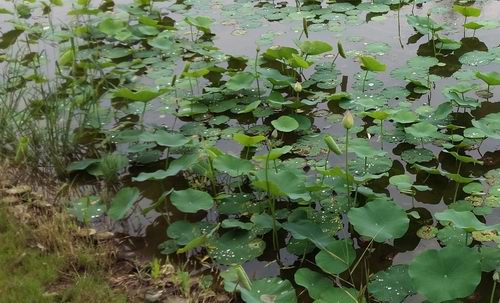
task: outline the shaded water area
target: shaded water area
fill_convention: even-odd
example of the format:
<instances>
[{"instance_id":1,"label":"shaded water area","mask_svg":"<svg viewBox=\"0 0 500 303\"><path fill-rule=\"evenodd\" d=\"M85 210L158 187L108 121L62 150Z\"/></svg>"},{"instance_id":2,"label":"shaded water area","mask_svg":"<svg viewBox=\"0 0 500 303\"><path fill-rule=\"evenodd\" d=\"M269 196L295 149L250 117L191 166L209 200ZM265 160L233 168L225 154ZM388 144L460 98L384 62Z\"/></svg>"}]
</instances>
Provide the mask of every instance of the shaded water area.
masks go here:
<instances>
[{"instance_id":1,"label":"shaded water area","mask_svg":"<svg viewBox=\"0 0 500 303\"><path fill-rule=\"evenodd\" d=\"M120 177L124 186L138 188L142 196L127 219L111 223L101 218L103 225L130 237L124 249L149 258L164 257L167 251L171 259L184 263L186 256L174 253L195 238L216 231L221 235L260 229L254 215L268 212L265 187L255 185L269 169L260 159L245 177L219 169L213 180L207 172L212 164L210 156L199 157L199 163L160 180L136 180L141 173L152 173L172 165L173 161L191 153L191 149L167 144L167 150L130 140L138 131L161 129L195 139L200 154L232 155L241 160L267 154L269 147L289 146L293 148L273 163L277 179L290 176L290 188L281 189L275 215L279 224L301 222L302 218L314 223L333 238L352 239L357 258L352 272L332 275L335 284L361 289L365 284L366 276L400 264L408 264L423 251L456 245L498 246L498 236L484 242L455 227L439 225L433 214L450 209L473 211L482 223L492 226L500 222L499 196L491 191L499 181L486 173L500 169L500 143L498 115L483 123L477 123L490 114L500 113L500 86L486 87L475 75L475 71L490 72L500 70L500 1L477 1L468 3L481 9L481 16L467 21L481 21L482 27L476 30L463 29L464 17L452 9L456 1L373 1L302 2L299 10L294 1L226 1L177 1L153 2L151 11L160 10L161 18L125 1L116 1L109 11L89 18L91 24L105 31L102 20L122 19L143 14L167 27L175 24L177 32L158 39L159 33L145 26L133 28L148 37L149 44L117 38L120 28L111 30L112 42L97 34L96 44L126 81L110 80L116 86L100 96L97 128L92 121L87 127L89 141L95 144L95 138L106 138L104 145L116 152L128 155L130 164ZM295 282L294 275L300 267L321 272L314 241L290 228L279 228L276 239L265 223L265 231L252 236L263 250L241 264L251 279L278 277L291 281L296 288L299 302L314 302ZM349 208L363 206L386 195L409 214L409 224L403 235L376 242L350 223ZM346 155L357 193L349 192L349 180L336 171L319 175L320 168L345 167L345 151L341 156L328 151L322 135L331 134L344 152L345 134L342 120L347 109L354 113L354 127L349 134L354 146ZM164 193L181 190L193 188L210 193L218 205L197 211L179 211ZM304 61L271 57L269 49L274 46L297 48L306 40L323 41L334 47L341 40L345 59L336 48L308 56L307 51L295 52ZM177 75L175 88L147 102L124 103L113 92L124 86L159 88L173 85L173 75ZM217 262L227 257L214 252L211 244L190 250L189 256L200 259L207 255L215 260L202 262L224 271L230 262ZM489 302L493 284L490 272L485 272L473 295L460 302ZM244 147L232 137L238 133L269 138L264 148ZM72 24L75 17L65 15L74 8L66 4L53 10L51 17L56 24ZM360 70L360 56L373 56L386 65L383 72ZM285 114L299 123L291 132L272 123ZM225 93L235 74L260 74ZM85 189L94 185L93 172L73 172ZM206 16L211 18L209 29L200 23L186 24L186 16ZM47 56L49 62L59 60L61 53L56 44L51 44ZM92 43L82 40L81 59L92 57ZM412 292L403 302L425 302L423 295ZM408 131L409 126L420 123L435 126ZM178 233L166 231L170 225L181 221ZM422 235L430 227L437 228L434 236ZM368 114L374 112L387 114L382 120ZM295 82L301 82L302 90L292 90ZM389 178L400 175L409 176L403 181ZM460 155L470 156L477 161L463 160ZM190 71L203 71L198 75L185 75ZM80 158L94 158L91 151ZM480 184L473 188L463 188L470 183ZM49 75L55 68L49 63L47 67ZM497 302L500 294L497 290L493 298ZM148 27L155 22L142 20ZM474 178L465 182L460 176ZM430 169L441 168L440 174ZM409 21L413 15L421 18ZM43 16L38 22L48 22Z\"/></svg>"}]
</instances>

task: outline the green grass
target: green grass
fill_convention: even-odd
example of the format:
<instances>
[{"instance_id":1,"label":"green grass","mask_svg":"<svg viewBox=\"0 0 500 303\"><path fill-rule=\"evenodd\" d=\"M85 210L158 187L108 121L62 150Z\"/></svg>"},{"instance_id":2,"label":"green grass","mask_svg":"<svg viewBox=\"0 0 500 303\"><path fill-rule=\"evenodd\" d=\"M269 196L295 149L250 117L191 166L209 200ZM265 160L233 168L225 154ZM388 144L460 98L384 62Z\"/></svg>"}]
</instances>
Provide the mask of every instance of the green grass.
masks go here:
<instances>
[{"instance_id":1,"label":"green grass","mask_svg":"<svg viewBox=\"0 0 500 303\"><path fill-rule=\"evenodd\" d=\"M105 273L98 270L93 270L89 272L77 273L69 266L72 257L63 254L49 253L44 253L40 249L31 247L35 242L31 237L31 232L30 228L14 219L9 215L4 207L0 206L0 303L21 303L28 302L32 303L55 302L107 302L118 303L127 301L124 295L117 293L109 287L102 277ZM87 251L76 251L78 261L82 258L88 263L92 263L91 255L83 256ZM92 266L85 264L85 268L98 268L98 265Z\"/></svg>"}]
</instances>

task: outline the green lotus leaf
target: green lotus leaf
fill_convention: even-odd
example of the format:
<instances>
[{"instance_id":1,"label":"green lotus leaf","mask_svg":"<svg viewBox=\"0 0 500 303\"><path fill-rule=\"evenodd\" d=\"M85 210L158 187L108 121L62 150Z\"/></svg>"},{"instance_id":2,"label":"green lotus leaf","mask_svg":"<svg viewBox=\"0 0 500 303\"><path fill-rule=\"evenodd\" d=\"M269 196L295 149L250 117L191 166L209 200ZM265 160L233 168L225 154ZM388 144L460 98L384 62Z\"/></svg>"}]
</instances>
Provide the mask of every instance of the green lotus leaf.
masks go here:
<instances>
[{"instance_id":1,"label":"green lotus leaf","mask_svg":"<svg viewBox=\"0 0 500 303\"><path fill-rule=\"evenodd\" d=\"M368 3L364 2L366 3L362 3L357 6L357 9L374 13L385 13L389 11L390 11L390 7L387 5L380 3L374 3L372 2Z\"/></svg>"},{"instance_id":2,"label":"green lotus leaf","mask_svg":"<svg viewBox=\"0 0 500 303\"><path fill-rule=\"evenodd\" d=\"M171 161L167 170L159 170L150 173L142 172L136 177L131 180L141 182L148 180L160 180L164 179L168 177L177 175L179 172L188 168L195 164L198 159L198 154L186 154L175 160Z\"/></svg>"},{"instance_id":3,"label":"green lotus leaf","mask_svg":"<svg viewBox=\"0 0 500 303\"><path fill-rule=\"evenodd\" d=\"M403 302L405 298L415 293L408 271L408 265L394 265L383 271L377 272L371 279L368 285L368 291L378 300L382 302L397 303Z\"/></svg>"},{"instance_id":4,"label":"green lotus leaf","mask_svg":"<svg viewBox=\"0 0 500 303\"><path fill-rule=\"evenodd\" d=\"M477 30L482 28L486 25L476 22L469 22L465 24L464 23L464 27L468 29Z\"/></svg>"},{"instance_id":5,"label":"green lotus leaf","mask_svg":"<svg viewBox=\"0 0 500 303\"><path fill-rule=\"evenodd\" d=\"M213 199L208 193L193 189L187 189L185 190L175 191L170 195L170 199L173 205L178 209L183 212L188 213L195 213L200 210L206 210L210 209L213 205Z\"/></svg>"},{"instance_id":6,"label":"green lotus leaf","mask_svg":"<svg viewBox=\"0 0 500 303\"><path fill-rule=\"evenodd\" d=\"M479 71L475 73L476 77L484 81L487 85L492 86L500 85L500 73L494 71L489 73L483 73Z\"/></svg>"},{"instance_id":7,"label":"green lotus leaf","mask_svg":"<svg viewBox=\"0 0 500 303\"><path fill-rule=\"evenodd\" d=\"M436 137L438 128L434 125L428 122L423 121L425 122L419 122L412 125L408 127L405 127L405 132L415 137L416 138L431 138Z\"/></svg>"},{"instance_id":8,"label":"green lotus leaf","mask_svg":"<svg viewBox=\"0 0 500 303\"><path fill-rule=\"evenodd\" d=\"M476 7L471 6L453 5L453 10L458 13L466 17L479 17L481 13L481 9Z\"/></svg>"},{"instance_id":9,"label":"green lotus leaf","mask_svg":"<svg viewBox=\"0 0 500 303\"><path fill-rule=\"evenodd\" d=\"M166 93L169 89L167 88L157 91L153 91L145 89L138 91L132 91L125 87L114 92L114 96L123 98L134 101L141 102L148 102Z\"/></svg>"},{"instance_id":10,"label":"green lotus leaf","mask_svg":"<svg viewBox=\"0 0 500 303\"><path fill-rule=\"evenodd\" d=\"M274 127L276 129L279 131L284 132L291 132L295 130L299 127L299 123L293 118L288 116L281 116L277 119L270 122Z\"/></svg>"},{"instance_id":11,"label":"green lotus leaf","mask_svg":"<svg viewBox=\"0 0 500 303\"><path fill-rule=\"evenodd\" d=\"M452 246L463 247L472 244L472 237L468 236L466 231L463 230L450 225L443 228L439 229L436 235L438 240L440 241L442 245L447 246Z\"/></svg>"},{"instance_id":12,"label":"green lotus leaf","mask_svg":"<svg viewBox=\"0 0 500 303\"><path fill-rule=\"evenodd\" d=\"M244 89L250 89L255 79L255 78L254 74L247 72L239 72L234 75L227 81L226 86L229 89L234 91L238 91Z\"/></svg>"},{"instance_id":13,"label":"green lotus leaf","mask_svg":"<svg viewBox=\"0 0 500 303\"><path fill-rule=\"evenodd\" d=\"M213 161L214 168L229 175L233 177L241 176L242 175L247 174L253 169L253 165L250 160L242 159L238 158L228 154L223 155L215 158Z\"/></svg>"},{"instance_id":14,"label":"green lotus leaf","mask_svg":"<svg viewBox=\"0 0 500 303\"><path fill-rule=\"evenodd\" d=\"M248 113L253 111L256 110L261 103L261 101L259 100L255 101L250 103L251 104L246 105L244 109L239 111L238 110L238 114Z\"/></svg>"},{"instance_id":15,"label":"green lotus leaf","mask_svg":"<svg viewBox=\"0 0 500 303\"><path fill-rule=\"evenodd\" d=\"M126 28L126 23L123 21L112 18L108 18L101 21L98 26L98 29L102 32L108 35L112 36L116 34Z\"/></svg>"},{"instance_id":16,"label":"green lotus leaf","mask_svg":"<svg viewBox=\"0 0 500 303\"><path fill-rule=\"evenodd\" d=\"M145 133L141 135L141 139L148 142L153 141L157 143L158 145L168 147L179 147L184 145L191 141L191 139L179 133L174 133L163 130L158 130L153 133Z\"/></svg>"},{"instance_id":17,"label":"green lotus leaf","mask_svg":"<svg viewBox=\"0 0 500 303\"><path fill-rule=\"evenodd\" d=\"M299 285L305 287L308 291L310 297L314 299L319 299L325 291L333 286L331 281L327 277L322 274L318 273L307 268L299 268L294 275L295 282Z\"/></svg>"},{"instance_id":18,"label":"green lotus leaf","mask_svg":"<svg viewBox=\"0 0 500 303\"><path fill-rule=\"evenodd\" d=\"M306 239L299 240L292 237L288 243L286 248L288 252L294 255L298 256L302 256L309 253L313 251L316 247L312 242Z\"/></svg>"},{"instance_id":19,"label":"green lotus leaf","mask_svg":"<svg viewBox=\"0 0 500 303\"><path fill-rule=\"evenodd\" d=\"M305 186L306 177L303 170L291 167L281 168L277 173L273 168L269 168L267 174L266 174L265 170L258 171L256 174L257 179L251 184L254 186L266 192L269 186L274 195L280 196L285 195L294 200L297 199L302 199L307 201L311 199L310 195Z\"/></svg>"},{"instance_id":20,"label":"green lotus leaf","mask_svg":"<svg viewBox=\"0 0 500 303\"><path fill-rule=\"evenodd\" d=\"M405 150L401 155L401 159L410 164L420 163L424 162L428 162L434 159L435 159L435 157L432 151L427 149L421 148L417 148L413 149Z\"/></svg>"},{"instance_id":21,"label":"green lotus leaf","mask_svg":"<svg viewBox=\"0 0 500 303\"><path fill-rule=\"evenodd\" d=\"M489 52L483 51L479 51L475 50L464 54L459 58L460 63L467 65L476 66L480 66L487 65L494 61L495 60L497 56L494 54Z\"/></svg>"},{"instance_id":22,"label":"green lotus leaf","mask_svg":"<svg viewBox=\"0 0 500 303\"><path fill-rule=\"evenodd\" d=\"M356 252L353 247L353 243L351 239L344 239L340 240L337 240L330 243L316 255L315 259L316 265L320 267L324 271L331 274L339 274L343 272L349 268L352 264L356 258Z\"/></svg>"},{"instance_id":23,"label":"green lotus leaf","mask_svg":"<svg viewBox=\"0 0 500 303\"><path fill-rule=\"evenodd\" d=\"M304 41L300 46L300 48L303 53L307 55L318 55L323 53L328 52L333 50L333 47L329 44L325 42L321 41Z\"/></svg>"},{"instance_id":24,"label":"green lotus leaf","mask_svg":"<svg viewBox=\"0 0 500 303\"><path fill-rule=\"evenodd\" d=\"M490 272L499 268L500 264L500 249L499 247L495 247L481 246L479 250L480 255L481 259L481 267L482 271L486 272Z\"/></svg>"},{"instance_id":25,"label":"green lotus leaf","mask_svg":"<svg viewBox=\"0 0 500 303\"><path fill-rule=\"evenodd\" d=\"M389 178L389 183L397 187L399 191L406 193L410 193L412 192L411 188L412 190L413 183L410 176L406 175L395 175Z\"/></svg>"},{"instance_id":26,"label":"green lotus leaf","mask_svg":"<svg viewBox=\"0 0 500 303\"><path fill-rule=\"evenodd\" d=\"M237 133L233 135L233 140L237 141L240 144L246 147L249 147L254 146L260 142L264 141L265 139L265 137L261 135L253 136L249 136L242 133Z\"/></svg>"},{"instance_id":27,"label":"green lotus leaf","mask_svg":"<svg viewBox=\"0 0 500 303\"><path fill-rule=\"evenodd\" d=\"M355 230L360 234L374 239L377 242L383 242L389 239L393 239L402 237L408 229L409 225L409 220L404 209L393 202L385 200L375 200L366 204L365 206L357 208L352 208L348 213L349 222L353 225Z\"/></svg>"},{"instance_id":28,"label":"green lotus leaf","mask_svg":"<svg viewBox=\"0 0 500 303\"><path fill-rule=\"evenodd\" d=\"M476 231L480 231L488 229L500 229L500 224L492 226L488 226L478 220L476 216L472 212L468 211L457 211L453 209L448 209L441 212L435 213L435 218L442 222L451 222L455 227L460 228L468 232Z\"/></svg>"},{"instance_id":29,"label":"green lotus leaf","mask_svg":"<svg viewBox=\"0 0 500 303\"><path fill-rule=\"evenodd\" d=\"M395 122L400 123L404 123L404 124L408 123L412 123L418 120L418 116L412 111L404 109L400 109L391 115L391 119Z\"/></svg>"},{"instance_id":30,"label":"green lotus leaf","mask_svg":"<svg viewBox=\"0 0 500 303\"><path fill-rule=\"evenodd\" d=\"M426 35L432 32L437 32L444 28L429 17L425 16L412 15L408 15L407 17L407 21L409 25L413 26L420 34L425 35Z\"/></svg>"},{"instance_id":31,"label":"green lotus leaf","mask_svg":"<svg viewBox=\"0 0 500 303\"><path fill-rule=\"evenodd\" d=\"M344 288L332 287L324 291L318 300L314 301L314 303L362 303L366 301L364 299L358 300L359 295L358 294L358 290L350 288Z\"/></svg>"},{"instance_id":32,"label":"green lotus leaf","mask_svg":"<svg viewBox=\"0 0 500 303\"><path fill-rule=\"evenodd\" d=\"M291 59L293 54L298 54L298 52L296 49L289 47L280 46L276 46L268 49L263 55L266 57L268 57L276 59Z\"/></svg>"},{"instance_id":33,"label":"green lotus leaf","mask_svg":"<svg viewBox=\"0 0 500 303\"><path fill-rule=\"evenodd\" d=\"M221 227L224 228L238 228L244 230L250 230L253 228L254 224L247 222L243 222L233 218L229 218L224 220L221 222Z\"/></svg>"},{"instance_id":34,"label":"green lotus leaf","mask_svg":"<svg viewBox=\"0 0 500 303\"><path fill-rule=\"evenodd\" d=\"M185 22L197 28L197 29L206 33L210 33L210 27L213 22L213 20L209 17L202 16L198 16L196 17L187 17L185 18Z\"/></svg>"},{"instance_id":35,"label":"green lotus leaf","mask_svg":"<svg viewBox=\"0 0 500 303\"><path fill-rule=\"evenodd\" d=\"M275 277L276 278L266 278L254 281L252 281L251 289L247 290L246 288L241 287L237 288L240 290L243 301L247 303L296 303L297 301L295 290L292 285L288 280L283 280L279 278Z\"/></svg>"},{"instance_id":36,"label":"green lotus leaf","mask_svg":"<svg viewBox=\"0 0 500 303\"><path fill-rule=\"evenodd\" d=\"M381 72L385 71L387 66L379 61L374 57L370 56L359 56L360 61L361 59L362 68L369 71L374 72Z\"/></svg>"},{"instance_id":37,"label":"green lotus leaf","mask_svg":"<svg viewBox=\"0 0 500 303\"><path fill-rule=\"evenodd\" d=\"M163 32L153 39L149 40L148 43L149 45L164 51L170 51L175 48L175 37L170 35L168 32Z\"/></svg>"},{"instance_id":38,"label":"green lotus leaf","mask_svg":"<svg viewBox=\"0 0 500 303\"><path fill-rule=\"evenodd\" d=\"M483 165L483 161L478 160L470 156L465 155L461 155L456 152L444 150L442 151L445 152L451 155L457 160L463 163L471 163Z\"/></svg>"},{"instance_id":39,"label":"green lotus leaf","mask_svg":"<svg viewBox=\"0 0 500 303\"><path fill-rule=\"evenodd\" d=\"M246 231L234 229L225 233L219 238L212 240L209 246L209 255L219 263L225 265L240 264L254 259L263 253L266 245L264 241L255 237L250 231Z\"/></svg>"},{"instance_id":40,"label":"green lotus leaf","mask_svg":"<svg viewBox=\"0 0 500 303\"><path fill-rule=\"evenodd\" d=\"M263 161L269 160L273 160L277 159L283 155L289 153L292 149L293 147L289 145L286 145L279 148L275 148L271 149L268 153L263 155L255 156L255 160L256 159Z\"/></svg>"},{"instance_id":41,"label":"green lotus leaf","mask_svg":"<svg viewBox=\"0 0 500 303\"><path fill-rule=\"evenodd\" d=\"M441 302L465 297L473 293L481 278L481 272L480 259L478 253L473 249L465 247L446 247L439 250L434 249L428 250L415 257L409 266L409 274L416 290L427 298L430 302Z\"/></svg>"},{"instance_id":42,"label":"green lotus leaf","mask_svg":"<svg viewBox=\"0 0 500 303\"><path fill-rule=\"evenodd\" d=\"M130 209L135 203L139 197L140 192L137 188L133 187L124 187L119 190L111 201L111 205L107 212L109 217L114 220L118 220L123 219Z\"/></svg>"},{"instance_id":43,"label":"green lotus leaf","mask_svg":"<svg viewBox=\"0 0 500 303\"><path fill-rule=\"evenodd\" d=\"M386 152L382 151L378 149L374 149L370 143L371 142L366 139L360 138L355 138L349 141L349 150L350 152L354 152L357 156L358 157L363 159L366 158L370 158L378 156L380 157L386 155Z\"/></svg>"},{"instance_id":44,"label":"green lotus leaf","mask_svg":"<svg viewBox=\"0 0 500 303\"><path fill-rule=\"evenodd\" d=\"M175 241L176 245L185 245L194 239L202 235L202 233L199 225L185 220L178 220L169 225L167 229L167 236Z\"/></svg>"},{"instance_id":45,"label":"green lotus leaf","mask_svg":"<svg viewBox=\"0 0 500 303\"><path fill-rule=\"evenodd\" d=\"M85 170L91 166L96 164L100 163L101 159L83 159L83 160L72 162L69 166L68 164L67 171L69 172L80 171Z\"/></svg>"},{"instance_id":46,"label":"green lotus leaf","mask_svg":"<svg viewBox=\"0 0 500 303\"><path fill-rule=\"evenodd\" d=\"M478 120L472 120L472 124L486 135L491 138L496 139L500 139L500 113L491 113Z\"/></svg>"},{"instance_id":47,"label":"green lotus leaf","mask_svg":"<svg viewBox=\"0 0 500 303\"><path fill-rule=\"evenodd\" d=\"M102 202L99 197L95 196L86 196L88 197L83 197L71 202L70 204L70 208L68 209L69 213L73 215L81 222L87 223L94 219L95 219L105 213L106 207Z\"/></svg>"},{"instance_id":48,"label":"green lotus leaf","mask_svg":"<svg viewBox=\"0 0 500 303\"><path fill-rule=\"evenodd\" d=\"M331 236L324 232L322 230L320 226L309 220L300 220L296 222L290 222L282 223L282 227L289 232L290 232L293 237L298 240L302 240L306 239L310 241L315 245L321 249L326 247L333 239Z\"/></svg>"},{"instance_id":49,"label":"green lotus leaf","mask_svg":"<svg viewBox=\"0 0 500 303\"><path fill-rule=\"evenodd\" d=\"M365 163L365 158L357 158L351 161L349 165L349 171L354 175L358 176L362 176L365 172L373 175L381 174L386 172L390 170L393 165L393 161L384 152L384 156L375 155L367 158Z\"/></svg>"},{"instance_id":50,"label":"green lotus leaf","mask_svg":"<svg viewBox=\"0 0 500 303\"><path fill-rule=\"evenodd\" d=\"M464 192L473 195L483 195L484 193L482 184L479 182L473 182L464 186L463 189Z\"/></svg>"}]
</instances>

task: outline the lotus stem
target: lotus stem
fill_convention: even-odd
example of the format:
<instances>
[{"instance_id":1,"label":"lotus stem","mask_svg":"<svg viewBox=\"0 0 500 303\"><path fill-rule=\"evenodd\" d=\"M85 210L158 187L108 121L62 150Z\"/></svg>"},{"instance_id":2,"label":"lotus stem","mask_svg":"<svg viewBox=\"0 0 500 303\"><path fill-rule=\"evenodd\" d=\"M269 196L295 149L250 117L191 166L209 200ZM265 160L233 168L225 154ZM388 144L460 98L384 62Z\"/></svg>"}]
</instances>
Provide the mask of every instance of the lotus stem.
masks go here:
<instances>
[{"instance_id":1,"label":"lotus stem","mask_svg":"<svg viewBox=\"0 0 500 303\"><path fill-rule=\"evenodd\" d=\"M273 247L277 252L278 248L278 244L277 233L276 222L275 203L274 199L273 199L270 191L269 182L269 178L268 174L269 168L270 152L268 152L265 163L265 171L266 187L269 205L270 207L273 223Z\"/></svg>"},{"instance_id":2,"label":"lotus stem","mask_svg":"<svg viewBox=\"0 0 500 303\"><path fill-rule=\"evenodd\" d=\"M490 298L490 302L489 300L490 303L494 303L495 292L496 290L497 281L494 279L492 290Z\"/></svg>"},{"instance_id":3,"label":"lotus stem","mask_svg":"<svg viewBox=\"0 0 500 303\"><path fill-rule=\"evenodd\" d=\"M459 186L459 184L460 183L456 182L455 190L454 194L453 203L455 203L457 198ZM459 162L459 165L457 170L457 174L461 174L460 173L462 162Z\"/></svg>"},{"instance_id":4,"label":"lotus stem","mask_svg":"<svg viewBox=\"0 0 500 303\"><path fill-rule=\"evenodd\" d=\"M362 91L364 94L365 90L365 84L368 73L368 70L366 70L363 80L362 87Z\"/></svg>"},{"instance_id":5,"label":"lotus stem","mask_svg":"<svg viewBox=\"0 0 500 303\"><path fill-rule=\"evenodd\" d=\"M348 154L349 138L349 129L346 129L345 144L345 173L347 189L347 196L348 204L350 204L350 191L349 172Z\"/></svg>"}]
</instances>

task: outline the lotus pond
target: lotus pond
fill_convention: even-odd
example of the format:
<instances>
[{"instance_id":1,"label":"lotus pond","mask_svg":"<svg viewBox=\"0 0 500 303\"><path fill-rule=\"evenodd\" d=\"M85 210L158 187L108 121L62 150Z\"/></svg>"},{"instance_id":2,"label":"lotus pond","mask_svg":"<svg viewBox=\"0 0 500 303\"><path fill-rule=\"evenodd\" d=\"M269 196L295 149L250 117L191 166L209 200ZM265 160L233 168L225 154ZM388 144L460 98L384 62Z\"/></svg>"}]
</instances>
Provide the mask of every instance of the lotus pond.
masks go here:
<instances>
[{"instance_id":1,"label":"lotus pond","mask_svg":"<svg viewBox=\"0 0 500 303\"><path fill-rule=\"evenodd\" d=\"M1 154L21 164L56 175L79 188L80 195L68 203L68 209L82 224L131 236L126 248L144 256L163 256L181 263L194 260L208 284L234 294L234 302L339 302L495 302L499 301L500 245L500 1L470 1L379 0L367 1L305 1L191 0L165 1L15 0L0 4L0 63L2 67L0 118Z\"/></svg>"}]
</instances>

